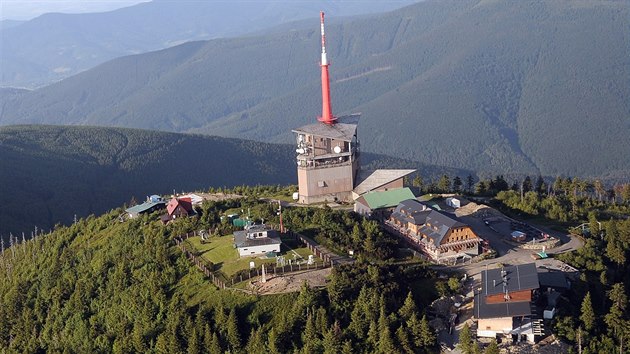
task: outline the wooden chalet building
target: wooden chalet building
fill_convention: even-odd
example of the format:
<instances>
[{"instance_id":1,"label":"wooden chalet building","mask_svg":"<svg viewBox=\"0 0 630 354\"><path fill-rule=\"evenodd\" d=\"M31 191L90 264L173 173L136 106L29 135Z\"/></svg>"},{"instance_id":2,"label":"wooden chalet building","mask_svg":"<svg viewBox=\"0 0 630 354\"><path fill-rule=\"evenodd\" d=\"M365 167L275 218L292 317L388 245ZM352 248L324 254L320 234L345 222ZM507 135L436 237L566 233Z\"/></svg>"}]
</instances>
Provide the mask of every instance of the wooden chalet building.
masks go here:
<instances>
[{"instance_id":1,"label":"wooden chalet building","mask_svg":"<svg viewBox=\"0 0 630 354\"><path fill-rule=\"evenodd\" d=\"M165 224L169 222L178 218L187 217L194 215L197 215L193 208L191 199L185 197L183 198L172 198L166 206L167 214L162 215L161 219Z\"/></svg>"},{"instance_id":2,"label":"wooden chalet building","mask_svg":"<svg viewBox=\"0 0 630 354\"><path fill-rule=\"evenodd\" d=\"M481 288L474 298L474 312L473 316L477 322L477 337L486 337L495 338L499 336L509 337L517 341L525 340L533 343L536 336L542 334L542 323L536 314L535 307L533 300L539 288L539 279L535 263L529 263L481 271Z\"/></svg>"},{"instance_id":3,"label":"wooden chalet building","mask_svg":"<svg viewBox=\"0 0 630 354\"><path fill-rule=\"evenodd\" d=\"M480 245L482 241L475 233L470 226L452 217L430 208L416 199L409 199L399 203L385 224L393 231L406 238L409 243L415 246L429 258L435 261L441 261L449 258L470 257L479 254Z\"/></svg>"}]
</instances>

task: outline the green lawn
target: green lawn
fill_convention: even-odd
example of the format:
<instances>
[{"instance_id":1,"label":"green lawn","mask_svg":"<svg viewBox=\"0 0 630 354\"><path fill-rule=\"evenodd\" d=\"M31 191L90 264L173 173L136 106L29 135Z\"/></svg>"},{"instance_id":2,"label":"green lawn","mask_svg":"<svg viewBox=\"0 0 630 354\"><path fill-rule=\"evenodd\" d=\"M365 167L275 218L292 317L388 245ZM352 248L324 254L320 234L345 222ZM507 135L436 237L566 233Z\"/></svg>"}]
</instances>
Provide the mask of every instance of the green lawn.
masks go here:
<instances>
[{"instance_id":1,"label":"green lawn","mask_svg":"<svg viewBox=\"0 0 630 354\"><path fill-rule=\"evenodd\" d=\"M257 268L263 264L276 264L276 258L263 259L265 256L239 257L238 252L234 247L233 242L233 235L225 235L227 236L212 237L205 244L201 244L199 237L192 237L187 240L194 248L201 252L203 258L211 262L228 277L241 270L249 268L249 262L253 261ZM283 238L283 243L281 247L281 254L287 258L293 260L296 253L298 259L301 257L305 259L312 254L309 250L293 240Z\"/></svg>"}]
</instances>

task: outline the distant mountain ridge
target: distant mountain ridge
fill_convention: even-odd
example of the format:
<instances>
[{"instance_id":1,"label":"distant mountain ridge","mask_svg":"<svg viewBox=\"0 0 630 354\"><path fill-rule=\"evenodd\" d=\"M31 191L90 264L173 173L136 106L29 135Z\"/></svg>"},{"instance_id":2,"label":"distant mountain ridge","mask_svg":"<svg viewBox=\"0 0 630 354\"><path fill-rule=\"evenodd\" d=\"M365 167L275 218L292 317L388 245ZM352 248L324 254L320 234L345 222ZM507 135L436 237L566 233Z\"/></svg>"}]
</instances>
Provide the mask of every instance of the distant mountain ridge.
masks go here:
<instances>
[{"instance_id":1,"label":"distant mountain ridge","mask_svg":"<svg viewBox=\"0 0 630 354\"><path fill-rule=\"evenodd\" d=\"M294 146L289 146L226 138L119 128L45 126L10 126L0 128L0 184L2 188L0 195L0 236L6 236L38 228L48 230L58 223L70 223L75 216L84 217L93 213L97 215L128 202L133 196L139 201L152 194L166 194L185 191L206 190L210 187L233 187L239 185L288 185L297 183ZM441 168L372 154L361 154L364 168L417 168L426 176L436 178L442 173L466 175L467 171Z\"/></svg>"},{"instance_id":2,"label":"distant mountain ridge","mask_svg":"<svg viewBox=\"0 0 630 354\"><path fill-rule=\"evenodd\" d=\"M518 173L578 176L630 176L630 85L629 10L624 2L608 1L555 2L470 0L466 1L426 1L392 12L328 25L328 52L331 60L333 110L337 115L362 111L359 133L363 150L428 164L462 168L485 173ZM292 143L291 129L313 121L320 112L319 51L319 28L315 17L307 30L289 30L253 37L194 42L161 51L117 59L53 85L7 99L0 110L0 124L37 123L119 126L210 134L272 142Z\"/></svg>"},{"instance_id":3,"label":"distant mountain ridge","mask_svg":"<svg viewBox=\"0 0 630 354\"><path fill-rule=\"evenodd\" d=\"M190 41L235 36L256 32L283 23L316 16L319 10L329 11L336 16L346 16L392 10L414 2L409 0L374 2L361 2L340 0L328 1L181 1L155 0L107 12L76 14L49 13L28 21L2 21L0 28L2 40L2 50L0 54L0 86L35 87L51 83L91 68L108 60L122 56L157 50Z\"/></svg>"}]
</instances>

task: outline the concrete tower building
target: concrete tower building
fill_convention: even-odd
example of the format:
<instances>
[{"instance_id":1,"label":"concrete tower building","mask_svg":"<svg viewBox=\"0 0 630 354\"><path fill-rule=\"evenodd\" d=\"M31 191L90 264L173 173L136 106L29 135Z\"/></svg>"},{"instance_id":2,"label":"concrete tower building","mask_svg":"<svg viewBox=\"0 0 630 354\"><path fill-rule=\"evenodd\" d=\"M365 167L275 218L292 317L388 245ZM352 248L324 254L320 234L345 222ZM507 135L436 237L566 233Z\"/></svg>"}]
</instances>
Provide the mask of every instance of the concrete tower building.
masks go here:
<instances>
[{"instance_id":1,"label":"concrete tower building","mask_svg":"<svg viewBox=\"0 0 630 354\"><path fill-rule=\"evenodd\" d=\"M332 113L330 94L329 78L324 27L324 13L320 12L321 26L322 49L321 58L322 100L322 116L318 117L319 123L307 125L294 130L297 140L297 163L298 167L299 202L308 204L326 201L352 201L352 194L359 169L359 145L357 135L357 129L358 115L342 117L338 120Z\"/></svg>"},{"instance_id":2,"label":"concrete tower building","mask_svg":"<svg viewBox=\"0 0 630 354\"><path fill-rule=\"evenodd\" d=\"M357 126L360 115L356 114L337 118L333 115L330 97L330 88L324 24L324 13L320 12L322 45L321 60L322 102L322 114L318 119L319 123L311 124L292 130L296 135L297 145L298 184L299 190L297 202L306 204L337 201L342 202L352 202L360 196L371 191L403 187L403 177L415 171L413 170L394 170L360 171L359 154L359 141L357 137Z\"/></svg>"}]
</instances>

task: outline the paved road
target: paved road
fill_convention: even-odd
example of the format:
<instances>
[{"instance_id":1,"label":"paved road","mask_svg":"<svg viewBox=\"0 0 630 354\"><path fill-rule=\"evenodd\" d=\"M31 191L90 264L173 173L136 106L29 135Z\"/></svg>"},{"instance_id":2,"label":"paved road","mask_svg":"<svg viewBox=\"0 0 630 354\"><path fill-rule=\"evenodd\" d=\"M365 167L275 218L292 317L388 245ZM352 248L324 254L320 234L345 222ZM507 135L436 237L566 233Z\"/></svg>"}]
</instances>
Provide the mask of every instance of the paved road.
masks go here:
<instances>
[{"instance_id":1,"label":"paved road","mask_svg":"<svg viewBox=\"0 0 630 354\"><path fill-rule=\"evenodd\" d=\"M468 223L479 236L488 241L491 248L497 251L497 257L476 263L454 266L449 268L466 272L470 276L478 275L481 271L487 267L491 267L499 263L513 265L533 262L532 255L534 251L521 248L521 244L509 241L512 230L510 226L510 219L503 215L497 212L493 212L496 216L489 226L484 223L484 217L474 216L468 216L460 217L464 222ZM582 247L583 243L580 238L543 227L529 223L533 227L554 237L560 240L561 244L555 248L545 250L549 254L557 254L575 250ZM536 261L537 266L550 262L549 259Z\"/></svg>"}]
</instances>

